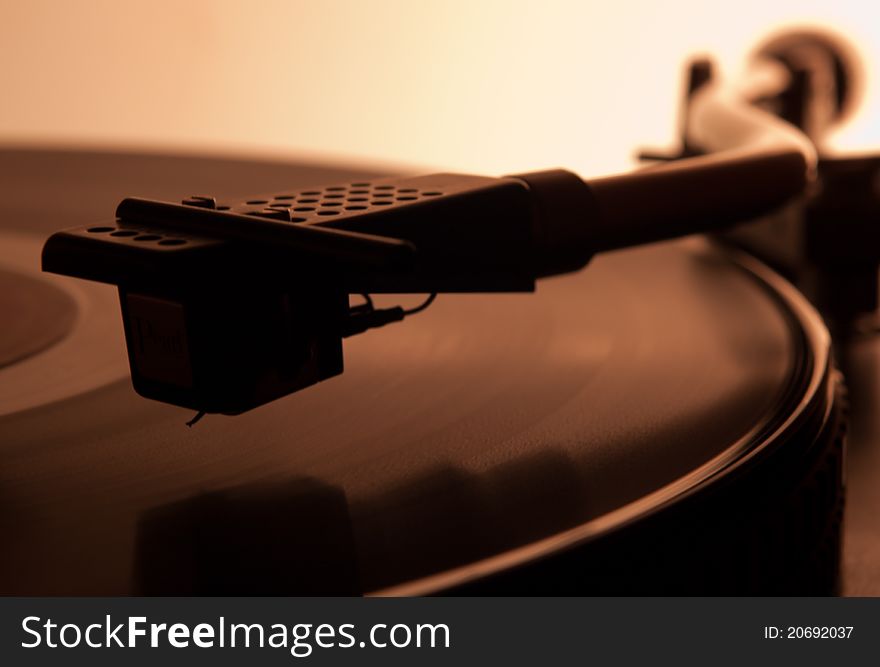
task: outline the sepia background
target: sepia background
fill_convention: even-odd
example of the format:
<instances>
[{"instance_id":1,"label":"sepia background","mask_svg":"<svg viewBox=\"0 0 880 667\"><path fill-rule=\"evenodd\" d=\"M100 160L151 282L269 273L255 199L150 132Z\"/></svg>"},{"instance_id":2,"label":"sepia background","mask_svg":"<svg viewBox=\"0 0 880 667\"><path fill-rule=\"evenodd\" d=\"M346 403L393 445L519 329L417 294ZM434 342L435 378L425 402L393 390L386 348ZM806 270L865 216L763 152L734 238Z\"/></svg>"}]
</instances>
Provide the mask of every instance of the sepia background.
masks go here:
<instances>
[{"instance_id":1,"label":"sepia background","mask_svg":"<svg viewBox=\"0 0 880 667\"><path fill-rule=\"evenodd\" d=\"M662 145L672 142L684 59L692 53L714 53L726 72L735 72L748 50L775 28L789 24L823 25L850 36L869 62L880 64L880 5L864 1L750 0L735 2L621 0L598 2L433 1L257 0L245 2L198 0L103 1L0 0L0 91L0 143L49 144L308 157L406 163L491 173L564 166L592 175L628 168L639 144ZM880 145L877 68L869 66L863 111L836 141L842 147Z\"/></svg>"}]
</instances>

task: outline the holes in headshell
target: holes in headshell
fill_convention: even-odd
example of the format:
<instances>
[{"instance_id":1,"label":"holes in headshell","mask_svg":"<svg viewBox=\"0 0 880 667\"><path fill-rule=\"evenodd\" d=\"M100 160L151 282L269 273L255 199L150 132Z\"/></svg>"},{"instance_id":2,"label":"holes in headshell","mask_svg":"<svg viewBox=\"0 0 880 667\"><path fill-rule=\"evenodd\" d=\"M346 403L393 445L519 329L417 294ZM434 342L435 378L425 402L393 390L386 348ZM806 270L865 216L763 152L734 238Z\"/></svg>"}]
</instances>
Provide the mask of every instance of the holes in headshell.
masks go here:
<instances>
[{"instance_id":1,"label":"holes in headshell","mask_svg":"<svg viewBox=\"0 0 880 667\"><path fill-rule=\"evenodd\" d=\"M325 188L283 193L260 199L251 199L233 206L217 205L216 210L276 219L280 222L300 223L319 222L318 217L329 217L348 214L355 215L382 208L414 202L424 198L440 196L444 193L438 190L423 190L413 187L399 187L391 183L375 184L364 182L356 182L348 185L333 185ZM99 225L86 228L88 234L107 234L120 240L133 241L140 245L155 244L164 248L174 248L186 245L188 240L174 236L167 237L153 230L141 230Z\"/></svg>"},{"instance_id":2,"label":"holes in headshell","mask_svg":"<svg viewBox=\"0 0 880 667\"><path fill-rule=\"evenodd\" d=\"M167 238L160 234L147 231L140 231L132 229L121 229L117 227L102 226L91 227L86 229L87 232L95 234L106 233L115 238L131 240L140 243L147 243L156 242L162 246L181 246L187 244L187 240L180 238Z\"/></svg>"},{"instance_id":3,"label":"holes in headshell","mask_svg":"<svg viewBox=\"0 0 880 667\"><path fill-rule=\"evenodd\" d=\"M355 182L348 185L334 185L325 187L320 190L314 189L291 193L278 194L272 198L276 201L294 201L294 205L314 204L327 205L327 200L338 199L344 199L348 202L367 202L373 199L393 198L402 202L415 201L423 197L443 194L436 190L422 192L416 187L399 187L393 184L372 184L368 182ZM264 200L251 200L246 203L255 205L260 203ZM282 207L280 204L270 204L270 206Z\"/></svg>"},{"instance_id":4,"label":"holes in headshell","mask_svg":"<svg viewBox=\"0 0 880 667\"><path fill-rule=\"evenodd\" d=\"M424 198L440 196L444 193L438 190L423 190L413 187L399 187L393 184L373 184L366 182L358 182L347 185L335 185L322 188L274 195L264 199L251 199L233 206L217 205L215 210L252 215L290 223L318 222L317 218L368 212L375 209L414 202ZM140 245L155 244L164 248L174 248L186 245L190 241L174 236L166 236L153 230L143 230L100 225L86 228L88 234L107 234L122 241L133 241Z\"/></svg>"},{"instance_id":5,"label":"holes in headshell","mask_svg":"<svg viewBox=\"0 0 880 667\"><path fill-rule=\"evenodd\" d=\"M286 209L306 215L303 221L315 220L317 216L332 216L344 211L367 211L371 209L415 202L424 198L443 195L439 190L421 190L401 181L401 187L392 183L374 183L359 181L344 185L332 185L321 188L280 193L268 199L252 199L235 206L232 210L238 214L255 215L262 217L276 217L267 213ZM230 210L226 206L218 206L217 210ZM268 206L263 209L249 208L253 206ZM280 221L283 216L277 216Z\"/></svg>"}]
</instances>

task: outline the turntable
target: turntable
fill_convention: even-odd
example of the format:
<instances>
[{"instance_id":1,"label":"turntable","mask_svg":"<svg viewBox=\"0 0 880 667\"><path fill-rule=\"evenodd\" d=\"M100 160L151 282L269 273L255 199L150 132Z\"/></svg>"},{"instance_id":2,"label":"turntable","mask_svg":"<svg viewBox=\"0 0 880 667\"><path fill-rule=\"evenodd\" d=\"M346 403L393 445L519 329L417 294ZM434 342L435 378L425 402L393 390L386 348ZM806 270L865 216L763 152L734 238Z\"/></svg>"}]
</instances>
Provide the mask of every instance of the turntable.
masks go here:
<instances>
[{"instance_id":1,"label":"turntable","mask_svg":"<svg viewBox=\"0 0 880 667\"><path fill-rule=\"evenodd\" d=\"M214 594L828 594L840 591L844 498L845 395L824 322L806 296L754 255L773 260L738 236L692 237L622 249L629 245L723 226L776 211L803 191L815 174L814 144L794 124L738 117L747 104L727 105L695 67L687 118L693 129L679 163L589 183L605 223L590 238L596 258L578 249L579 235L545 243L555 260L531 276L513 271L504 254L524 248L511 218L491 218L492 235L456 227L456 242L503 242L501 250L465 252L444 233L423 232L390 246L374 237L406 226L376 213L363 241L356 225L324 225L345 238L346 250L312 234L275 232L272 202L322 205L391 192L405 209L410 192L440 202L453 188L355 169L187 156L11 150L0 153L0 279L5 326L0 334L0 512L0 591L23 595ZM231 291L230 285L265 285L282 277L288 306L326 324L354 314L392 313L344 340L345 365L321 366L336 350L324 328L309 329L305 338L277 339L277 319L260 320L265 292ZM290 340L311 351L287 383L263 372ZM210 351L212 364L167 365L181 341ZM550 176L519 176L545 205L560 193ZM405 266L407 242L441 248L412 274ZM501 179L480 202L500 206L513 181ZM256 238L238 222L248 215L276 237ZM212 326L199 331L191 323L207 302ZM211 414L187 429L193 409L235 415ZM119 220L101 223L122 199ZM136 320L150 324L150 333L135 332ZM747 138L717 128L747 128ZM441 293L430 303L414 292ZM791 95L790 78L776 93Z\"/></svg>"}]
</instances>

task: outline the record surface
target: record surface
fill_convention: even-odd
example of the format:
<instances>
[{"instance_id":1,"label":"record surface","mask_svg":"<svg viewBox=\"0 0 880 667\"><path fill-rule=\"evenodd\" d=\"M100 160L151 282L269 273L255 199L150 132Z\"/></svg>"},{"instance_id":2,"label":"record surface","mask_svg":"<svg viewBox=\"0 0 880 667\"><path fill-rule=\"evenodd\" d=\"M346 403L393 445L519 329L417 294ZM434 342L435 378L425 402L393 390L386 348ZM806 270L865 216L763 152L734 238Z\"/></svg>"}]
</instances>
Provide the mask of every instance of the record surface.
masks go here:
<instances>
[{"instance_id":1,"label":"record surface","mask_svg":"<svg viewBox=\"0 0 880 667\"><path fill-rule=\"evenodd\" d=\"M22 324L0 335L0 463L0 591L29 594L120 594L168 582L223 576L215 570L249 563L283 588L367 592L400 587L602 519L659 491L683 483L772 426L798 372L803 333L766 285L707 242L690 240L625 251L597 258L585 271L541 283L535 295L442 295L430 309L407 321L346 341L344 375L238 417L209 416L190 430L184 424L193 414L137 397L130 388L115 289L38 273L39 242L52 230L111 217L117 201L127 194L175 199L195 193L233 195L368 176L364 171L157 156L9 151L0 156L0 279L27 300L4 298L0 316ZM43 332L40 340L25 334L30 326Z\"/></svg>"}]
</instances>

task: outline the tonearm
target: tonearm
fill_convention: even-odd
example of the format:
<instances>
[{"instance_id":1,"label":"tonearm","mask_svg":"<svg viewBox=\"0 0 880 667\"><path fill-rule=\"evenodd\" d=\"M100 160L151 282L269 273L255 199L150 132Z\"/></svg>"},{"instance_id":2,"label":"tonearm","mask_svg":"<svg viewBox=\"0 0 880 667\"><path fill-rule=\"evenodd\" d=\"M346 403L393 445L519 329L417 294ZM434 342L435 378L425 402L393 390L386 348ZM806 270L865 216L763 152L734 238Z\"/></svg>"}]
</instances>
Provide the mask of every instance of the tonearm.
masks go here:
<instances>
[{"instance_id":1,"label":"tonearm","mask_svg":"<svg viewBox=\"0 0 880 667\"><path fill-rule=\"evenodd\" d=\"M238 414L342 372L342 338L407 317L418 309L375 309L368 295L365 304L350 307L349 294L532 291L538 278L579 270L597 253L698 232L715 231L780 210L803 195L815 181L819 158L806 123L791 118L800 89L799 60L786 57L801 48L797 43L763 59L746 93L721 86L702 64L692 68L684 150L676 159L618 176L584 180L569 171L553 170L494 178L451 173L328 185L252 196L242 201L225 201L206 194L175 203L129 198L119 203L114 220L56 233L44 244L43 267L46 271L118 285L133 382L141 395L201 411Z\"/></svg>"}]
</instances>

